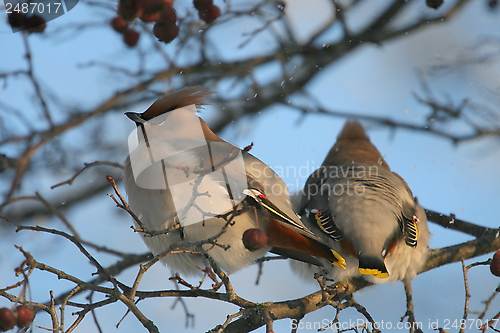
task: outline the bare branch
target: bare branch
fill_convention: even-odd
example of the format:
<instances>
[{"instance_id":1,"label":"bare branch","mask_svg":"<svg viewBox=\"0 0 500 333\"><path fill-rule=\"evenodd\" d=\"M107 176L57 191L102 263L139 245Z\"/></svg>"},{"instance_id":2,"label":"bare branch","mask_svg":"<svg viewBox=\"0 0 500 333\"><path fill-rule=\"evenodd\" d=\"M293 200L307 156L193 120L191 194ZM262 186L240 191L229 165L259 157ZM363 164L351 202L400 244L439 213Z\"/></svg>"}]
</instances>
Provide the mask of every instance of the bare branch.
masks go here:
<instances>
[{"instance_id":1,"label":"bare branch","mask_svg":"<svg viewBox=\"0 0 500 333\"><path fill-rule=\"evenodd\" d=\"M104 165L108 166L112 166L118 168L123 169L123 165L122 165L118 163L105 161L94 161L96 162L89 163L85 163L83 168L76 173L76 174L69 179L65 181L59 183L55 185L51 186L51 189L64 185L72 185L74 180L82 173L87 169L92 167Z\"/></svg>"},{"instance_id":2,"label":"bare branch","mask_svg":"<svg viewBox=\"0 0 500 333\"><path fill-rule=\"evenodd\" d=\"M439 267L443 265L483 255L494 251L500 248L500 239L497 229L490 229L481 236L474 240L467 242L439 249L430 250L429 258L423 270L423 272Z\"/></svg>"},{"instance_id":3,"label":"bare branch","mask_svg":"<svg viewBox=\"0 0 500 333\"><path fill-rule=\"evenodd\" d=\"M458 231L477 237L483 236L486 232L496 230L494 229L486 228L482 226L461 220L456 218L455 214L448 215L439 213L429 210L425 210L428 220L446 228Z\"/></svg>"}]
</instances>

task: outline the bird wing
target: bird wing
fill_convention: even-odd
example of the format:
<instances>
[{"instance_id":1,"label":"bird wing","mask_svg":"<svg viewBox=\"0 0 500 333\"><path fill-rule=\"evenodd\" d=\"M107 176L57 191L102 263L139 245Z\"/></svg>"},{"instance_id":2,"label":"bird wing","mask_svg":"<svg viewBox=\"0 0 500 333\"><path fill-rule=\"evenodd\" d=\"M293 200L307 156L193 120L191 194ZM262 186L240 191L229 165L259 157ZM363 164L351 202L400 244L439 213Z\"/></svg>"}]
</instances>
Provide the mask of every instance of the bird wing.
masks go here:
<instances>
[{"instance_id":1,"label":"bird wing","mask_svg":"<svg viewBox=\"0 0 500 333\"><path fill-rule=\"evenodd\" d=\"M339 241L344 237L340 229L336 223L329 204L329 198L331 190L328 184L326 184L326 174L323 168L316 171L310 176L306 183L305 197L309 199L303 208L302 215L306 215L310 223L316 226L324 233L334 240Z\"/></svg>"},{"instance_id":2,"label":"bird wing","mask_svg":"<svg viewBox=\"0 0 500 333\"><path fill-rule=\"evenodd\" d=\"M419 230L418 226L419 220L416 214L416 207L412 205L405 203L403 206L403 210L400 218L399 219L400 228L407 246L414 248L417 246L419 235Z\"/></svg>"},{"instance_id":3,"label":"bird wing","mask_svg":"<svg viewBox=\"0 0 500 333\"><path fill-rule=\"evenodd\" d=\"M288 215L276 205L271 201L268 198L265 194L262 189L258 189L254 187L244 190L244 194L246 194L248 199L256 206L261 207L274 219L284 224L288 227L292 226L293 227L299 229L301 234L305 234L310 237L313 237L314 239L318 239L318 237L301 223L298 223L297 220ZM255 186L255 182L252 182L253 186Z\"/></svg>"}]
</instances>

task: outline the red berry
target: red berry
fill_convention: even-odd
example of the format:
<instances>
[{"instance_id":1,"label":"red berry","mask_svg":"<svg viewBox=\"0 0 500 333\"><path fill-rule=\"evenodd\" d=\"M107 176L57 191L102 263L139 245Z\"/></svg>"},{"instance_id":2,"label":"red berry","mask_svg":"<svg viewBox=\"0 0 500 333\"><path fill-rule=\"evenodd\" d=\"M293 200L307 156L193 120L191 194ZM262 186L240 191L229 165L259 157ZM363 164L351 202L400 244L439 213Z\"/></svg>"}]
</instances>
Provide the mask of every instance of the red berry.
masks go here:
<instances>
[{"instance_id":1,"label":"red berry","mask_svg":"<svg viewBox=\"0 0 500 333\"><path fill-rule=\"evenodd\" d=\"M41 16L34 14L36 15L31 16L27 18L24 25L26 29L30 29L29 31L33 33L41 33L45 30L46 26L46 22Z\"/></svg>"},{"instance_id":2,"label":"red berry","mask_svg":"<svg viewBox=\"0 0 500 333\"><path fill-rule=\"evenodd\" d=\"M124 34L124 41L128 46L133 47L137 44L140 36L140 34L136 31L132 29L128 29Z\"/></svg>"},{"instance_id":3,"label":"red berry","mask_svg":"<svg viewBox=\"0 0 500 333\"><path fill-rule=\"evenodd\" d=\"M17 319L14 313L9 309L4 307L0 309L0 331L5 332L3 331L7 331L11 329L16 325Z\"/></svg>"},{"instance_id":4,"label":"red berry","mask_svg":"<svg viewBox=\"0 0 500 333\"><path fill-rule=\"evenodd\" d=\"M495 253L491 261L490 266L490 270L493 275L498 276L500 277L500 249L498 249Z\"/></svg>"},{"instance_id":5,"label":"red berry","mask_svg":"<svg viewBox=\"0 0 500 333\"><path fill-rule=\"evenodd\" d=\"M175 10L172 6L166 5L165 5L161 14L161 18L160 20L171 25L175 25L175 24L177 20L177 16Z\"/></svg>"},{"instance_id":6,"label":"red berry","mask_svg":"<svg viewBox=\"0 0 500 333\"><path fill-rule=\"evenodd\" d=\"M267 235L262 230L255 228L253 229L249 229L245 231L242 238L244 246L249 250L251 251L255 251L262 248L267 245L268 239Z\"/></svg>"},{"instance_id":7,"label":"red berry","mask_svg":"<svg viewBox=\"0 0 500 333\"><path fill-rule=\"evenodd\" d=\"M17 28L21 27L25 24L26 18L26 16L21 13L17 12L13 12L8 15L8 19L9 23L12 27Z\"/></svg>"},{"instance_id":8,"label":"red berry","mask_svg":"<svg viewBox=\"0 0 500 333\"><path fill-rule=\"evenodd\" d=\"M137 0L137 7L145 14L152 14L161 11L165 3L161 0Z\"/></svg>"},{"instance_id":9,"label":"red berry","mask_svg":"<svg viewBox=\"0 0 500 333\"><path fill-rule=\"evenodd\" d=\"M490 270L493 275L498 276L500 277L500 259L498 258L494 258L496 259L492 259L490 266Z\"/></svg>"},{"instance_id":10,"label":"red berry","mask_svg":"<svg viewBox=\"0 0 500 333\"><path fill-rule=\"evenodd\" d=\"M161 0L165 3L164 4L168 5L173 6L174 0Z\"/></svg>"},{"instance_id":11,"label":"red berry","mask_svg":"<svg viewBox=\"0 0 500 333\"><path fill-rule=\"evenodd\" d=\"M444 0L426 0L426 2L427 6L434 9L438 9L444 2Z\"/></svg>"},{"instance_id":12,"label":"red berry","mask_svg":"<svg viewBox=\"0 0 500 333\"><path fill-rule=\"evenodd\" d=\"M195 8L199 10L200 11L206 10L213 6L213 0L194 0L193 3Z\"/></svg>"},{"instance_id":13,"label":"red berry","mask_svg":"<svg viewBox=\"0 0 500 333\"><path fill-rule=\"evenodd\" d=\"M137 8L135 0L120 0L117 11L118 13L123 19L127 21L131 21L138 16L139 12Z\"/></svg>"},{"instance_id":14,"label":"red berry","mask_svg":"<svg viewBox=\"0 0 500 333\"><path fill-rule=\"evenodd\" d=\"M205 11L199 11L199 15L200 19L201 19L207 23L211 23L217 19L221 14L220 8L219 7L214 5L207 10Z\"/></svg>"},{"instance_id":15,"label":"red berry","mask_svg":"<svg viewBox=\"0 0 500 333\"><path fill-rule=\"evenodd\" d=\"M167 24L160 21L160 22L156 23L154 27L153 28L153 34L161 41L166 42L164 43L169 43L175 39L178 35L179 31L179 27L178 26L174 24L174 25Z\"/></svg>"},{"instance_id":16,"label":"red berry","mask_svg":"<svg viewBox=\"0 0 500 333\"><path fill-rule=\"evenodd\" d=\"M125 32L127 30L129 23L126 21L120 16L115 16L111 21L111 25L114 30L121 33Z\"/></svg>"},{"instance_id":17,"label":"red berry","mask_svg":"<svg viewBox=\"0 0 500 333\"><path fill-rule=\"evenodd\" d=\"M157 12L149 14L143 13L138 17L144 22L156 22L160 20L161 18L161 12Z\"/></svg>"},{"instance_id":18,"label":"red berry","mask_svg":"<svg viewBox=\"0 0 500 333\"><path fill-rule=\"evenodd\" d=\"M33 310L29 307L25 305L20 305L16 308L17 320L17 326L20 328L24 328L29 327L32 323L35 317L35 314Z\"/></svg>"}]
</instances>

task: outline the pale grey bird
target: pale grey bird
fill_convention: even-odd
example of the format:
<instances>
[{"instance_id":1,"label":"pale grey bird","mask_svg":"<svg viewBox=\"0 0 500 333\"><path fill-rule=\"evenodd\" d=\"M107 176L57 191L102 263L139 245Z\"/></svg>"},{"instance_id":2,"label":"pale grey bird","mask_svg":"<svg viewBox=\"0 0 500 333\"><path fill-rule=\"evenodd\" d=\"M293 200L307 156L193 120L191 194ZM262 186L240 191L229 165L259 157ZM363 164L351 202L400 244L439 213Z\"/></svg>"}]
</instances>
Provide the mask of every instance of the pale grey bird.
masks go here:
<instances>
[{"instance_id":1,"label":"pale grey bird","mask_svg":"<svg viewBox=\"0 0 500 333\"><path fill-rule=\"evenodd\" d=\"M389 167L377 149L370 141L360 123L356 121L347 121L320 168L309 177L303 190L293 198L296 210L302 217L303 223L346 260L345 269L324 265L329 277L338 281L347 280L354 277L362 277L373 283L393 282L399 280L410 282L422 268L427 259L429 234L425 212L414 197L406 182L397 174L391 171ZM291 267L305 276L312 278L313 272L319 272L321 268L295 262Z\"/></svg>"},{"instance_id":2,"label":"pale grey bird","mask_svg":"<svg viewBox=\"0 0 500 333\"><path fill-rule=\"evenodd\" d=\"M198 115L195 105L205 105L210 94L199 87L190 87L161 97L142 113L126 113L137 124L137 134L129 139L129 144L137 146L131 152L125 163L124 179L130 207L149 231L158 231L181 225L179 229L151 237L143 234L143 239L153 254L158 255L175 243L184 244L183 250L191 253L173 253L161 259L174 271L186 275L201 275L202 269L208 266L205 253L209 256L226 272L231 273L248 265L269 251L317 265L321 265L319 258L323 258L329 267L333 264L343 267L344 260L304 226L291 206L286 185L269 166L250 154L247 149L242 150L219 138ZM214 237L212 242L200 246L190 245Z\"/></svg>"}]
</instances>

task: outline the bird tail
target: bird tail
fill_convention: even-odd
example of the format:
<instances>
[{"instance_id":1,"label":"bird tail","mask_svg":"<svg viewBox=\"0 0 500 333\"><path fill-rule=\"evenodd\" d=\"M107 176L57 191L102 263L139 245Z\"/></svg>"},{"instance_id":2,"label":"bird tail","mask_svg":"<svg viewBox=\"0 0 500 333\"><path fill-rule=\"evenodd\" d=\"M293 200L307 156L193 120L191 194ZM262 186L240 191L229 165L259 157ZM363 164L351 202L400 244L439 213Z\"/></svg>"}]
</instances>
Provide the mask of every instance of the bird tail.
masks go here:
<instances>
[{"instance_id":1,"label":"bird tail","mask_svg":"<svg viewBox=\"0 0 500 333\"><path fill-rule=\"evenodd\" d=\"M373 256L365 256L359 255L359 267L358 269L361 274L368 275L372 275L378 278L389 278L389 273L384 263L383 259Z\"/></svg>"},{"instance_id":2,"label":"bird tail","mask_svg":"<svg viewBox=\"0 0 500 333\"><path fill-rule=\"evenodd\" d=\"M296 255L292 255L294 252L329 260L334 265L345 270L346 260L338 253L325 244L315 239L306 236L296 231L286 227L274 219L271 219L271 222L267 228L266 232L268 237L268 245L273 246L273 252L279 254L287 256L300 261L309 262ZM288 249L288 253L280 252L279 248L283 248Z\"/></svg>"}]
</instances>

